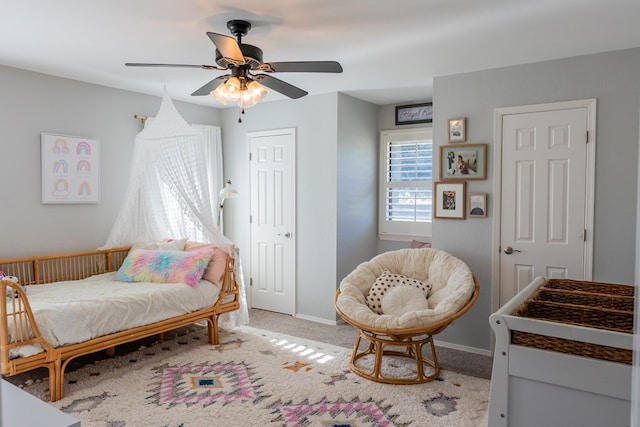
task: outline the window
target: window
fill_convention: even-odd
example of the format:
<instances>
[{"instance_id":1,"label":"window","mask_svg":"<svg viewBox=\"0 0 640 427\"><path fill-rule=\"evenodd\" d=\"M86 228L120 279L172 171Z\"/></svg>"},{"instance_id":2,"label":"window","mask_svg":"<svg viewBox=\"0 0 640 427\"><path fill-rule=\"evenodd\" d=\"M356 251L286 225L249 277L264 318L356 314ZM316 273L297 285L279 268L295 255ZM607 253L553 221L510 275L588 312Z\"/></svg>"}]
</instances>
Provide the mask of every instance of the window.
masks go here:
<instances>
[{"instance_id":1,"label":"window","mask_svg":"<svg viewBox=\"0 0 640 427\"><path fill-rule=\"evenodd\" d=\"M390 240L410 240L415 237L431 237L432 207L432 179L433 161L432 128L414 129L406 131L385 131L381 132L380 173L380 200L379 235L381 239Z\"/></svg>"}]
</instances>

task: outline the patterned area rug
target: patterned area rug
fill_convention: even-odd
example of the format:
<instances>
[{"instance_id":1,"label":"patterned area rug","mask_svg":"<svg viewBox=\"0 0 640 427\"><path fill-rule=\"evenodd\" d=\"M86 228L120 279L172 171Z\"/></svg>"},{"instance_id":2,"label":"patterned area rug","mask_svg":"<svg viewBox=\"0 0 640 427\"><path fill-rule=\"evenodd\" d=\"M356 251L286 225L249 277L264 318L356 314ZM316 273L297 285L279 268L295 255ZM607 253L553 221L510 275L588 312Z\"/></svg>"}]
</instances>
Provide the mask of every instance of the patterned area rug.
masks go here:
<instances>
[{"instance_id":1,"label":"patterned area rug","mask_svg":"<svg viewBox=\"0 0 640 427\"><path fill-rule=\"evenodd\" d=\"M215 346L207 345L206 329L195 326L178 335L125 355L88 365L66 375L65 397L52 405L81 420L82 427L138 427L142 426L193 427L214 425L235 426L312 426L335 427L396 426L486 426L489 389L489 380L443 371L438 379L428 384L398 386L375 383L353 374L348 368L350 350L248 327L241 327L231 331L221 331L221 345ZM48 402L47 380L22 385L25 390ZM403 369L400 362L391 369Z\"/></svg>"}]
</instances>

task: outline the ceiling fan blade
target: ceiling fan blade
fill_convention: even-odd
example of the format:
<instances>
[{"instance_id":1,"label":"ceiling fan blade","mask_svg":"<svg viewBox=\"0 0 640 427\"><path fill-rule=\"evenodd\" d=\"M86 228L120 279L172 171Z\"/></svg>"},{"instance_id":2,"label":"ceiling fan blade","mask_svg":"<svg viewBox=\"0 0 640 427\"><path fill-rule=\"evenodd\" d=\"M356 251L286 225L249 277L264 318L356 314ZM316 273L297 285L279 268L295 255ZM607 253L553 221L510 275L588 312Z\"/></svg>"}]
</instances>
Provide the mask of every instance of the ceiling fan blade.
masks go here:
<instances>
[{"instance_id":1,"label":"ceiling fan blade","mask_svg":"<svg viewBox=\"0 0 640 427\"><path fill-rule=\"evenodd\" d=\"M274 62L261 64L259 68L263 71L268 72L308 72L331 73L341 73L343 70L341 65L335 61L294 61L290 62Z\"/></svg>"},{"instance_id":2,"label":"ceiling fan blade","mask_svg":"<svg viewBox=\"0 0 640 427\"><path fill-rule=\"evenodd\" d=\"M288 97L293 99L297 99L303 97L309 93L297 87L269 75L263 74L259 74L255 76L255 79L259 80L263 85L280 93Z\"/></svg>"},{"instance_id":3,"label":"ceiling fan blade","mask_svg":"<svg viewBox=\"0 0 640 427\"><path fill-rule=\"evenodd\" d=\"M223 70L222 68L210 65L206 65L184 64L169 64L147 63L125 63L125 66L138 67L174 67L193 68L210 69L217 70Z\"/></svg>"},{"instance_id":4,"label":"ceiling fan blade","mask_svg":"<svg viewBox=\"0 0 640 427\"><path fill-rule=\"evenodd\" d=\"M227 62L237 65L245 65L245 60L237 41L232 37L218 33L206 32L208 36L215 45L218 50Z\"/></svg>"},{"instance_id":5,"label":"ceiling fan blade","mask_svg":"<svg viewBox=\"0 0 640 427\"><path fill-rule=\"evenodd\" d=\"M193 96L198 96L209 95L211 91L217 88L220 84L224 83L228 75L223 76L219 76L207 83L203 86L191 94Z\"/></svg>"}]
</instances>

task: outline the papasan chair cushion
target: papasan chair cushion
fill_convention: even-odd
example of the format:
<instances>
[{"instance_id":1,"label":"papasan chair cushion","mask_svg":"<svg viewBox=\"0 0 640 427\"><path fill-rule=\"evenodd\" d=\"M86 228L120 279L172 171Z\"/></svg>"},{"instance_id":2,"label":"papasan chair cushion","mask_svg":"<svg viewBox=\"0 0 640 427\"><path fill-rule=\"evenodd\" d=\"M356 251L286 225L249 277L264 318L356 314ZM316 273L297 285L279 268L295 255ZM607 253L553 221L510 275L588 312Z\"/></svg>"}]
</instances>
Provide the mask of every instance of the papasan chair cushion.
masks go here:
<instances>
[{"instance_id":1,"label":"papasan chair cushion","mask_svg":"<svg viewBox=\"0 0 640 427\"><path fill-rule=\"evenodd\" d=\"M463 261L442 250L427 248L405 249L383 253L366 262L361 263L358 267L343 279L340 285L340 292L335 304L343 315L356 322L377 329L397 330L425 327L445 320L463 308L470 300L475 288L473 273ZM385 270L421 281L432 287L428 298L428 308L419 310L409 310L398 315L390 314L376 314L367 304L367 297L372 286L376 280Z\"/></svg>"}]
</instances>

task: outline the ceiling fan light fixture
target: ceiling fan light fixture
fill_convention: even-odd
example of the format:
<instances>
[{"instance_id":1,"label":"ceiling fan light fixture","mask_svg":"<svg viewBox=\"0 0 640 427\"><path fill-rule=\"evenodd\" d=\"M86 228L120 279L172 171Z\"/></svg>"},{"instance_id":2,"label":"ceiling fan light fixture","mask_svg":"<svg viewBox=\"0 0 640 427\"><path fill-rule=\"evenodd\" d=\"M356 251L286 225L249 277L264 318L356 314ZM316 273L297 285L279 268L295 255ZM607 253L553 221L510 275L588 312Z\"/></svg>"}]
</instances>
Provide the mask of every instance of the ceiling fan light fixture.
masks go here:
<instances>
[{"instance_id":1,"label":"ceiling fan light fixture","mask_svg":"<svg viewBox=\"0 0 640 427\"><path fill-rule=\"evenodd\" d=\"M210 94L218 100L218 101L224 105L227 105L228 100L221 89L223 85L220 85L215 89L210 92Z\"/></svg>"},{"instance_id":2,"label":"ceiling fan light fixture","mask_svg":"<svg viewBox=\"0 0 640 427\"><path fill-rule=\"evenodd\" d=\"M230 78L223 84L218 86L215 90L211 91L211 95L213 96L225 105L230 101L237 101L240 97L242 90L243 85L240 79L234 76Z\"/></svg>"},{"instance_id":3,"label":"ceiling fan light fixture","mask_svg":"<svg viewBox=\"0 0 640 427\"><path fill-rule=\"evenodd\" d=\"M230 73L213 79L191 94L193 96L205 96L209 94L217 99L221 104L226 105L232 102L237 102L239 113L239 123L246 107L250 107L260 103L270 92L265 86L292 99L296 99L306 96L308 92L275 77L270 74L283 72L308 73L339 73L343 72L342 66L336 61L313 61L263 62L263 50L256 46L243 43L242 38L248 33L252 26L250 22L242 20L231 20L227 22L227 27L235 38L222 34L211 32L206 33L215 46L215 61L217 65L173 64L145 63L125 63L126 66L171 67L201 68L207 70L215 70L226 71ZM262 74L251 74L256 71Z\"/></svg>"},{"instance_id":4,"label":"ceiling fan light fixture","mask_svg":"<svg viewBox=\"0 0 640 427\"><path fill-rule=\"evenodd\" d=\"M250 107L256 105L267 96L269 92L266 88L256 81L248 77L240 78L234 76L229 78L226 82L219 86L209 93L224 105L226 105L230 102L238 102L238 105L244 108Z\"/></svg>"},{"instance_id":5,"label":"ceiling fan light fixture","mask_svg":"<svg viewBox=\"0 0 640 427\"><path fill-rule=\"evenodd\" d=\"M213 79L202 86L190 95L195 96L205 96L209 94L217 99L221 104L226 105L231 101L237 102L241 112L246 107L254 106L267 96L269 92L259 81L269 88L291 99L297 99L307 95L306 91L272 76L273 73L339 73L343 72L342 66L336 61L300 61L278 62L263 62L263 52L261 48L242 42L242 37L246 36L253 25L249 22L244 20L230 20L226 23L228 29L235 38L227 35L211 32L206 33L215 46L215 61L218 66L210 65L150 63L125 63L126 66L171 67L201 68L207 70L215 70L226 71L230 73ZM252 72L263 72L259 74L252 74Z\"/></svg>"},{"instance_id":6,"label":"ceiling fan light fixture","mask_svg":"<svg viewBox=\"0 0 640 427\"><path fill-rule=\"evenodd\" d=\"M256 81L252 79L248 79L250 80L245 89L241 92L242 102L243 107L249 107L253 106L257 104L267 96L269 92L266 88Z\"/></svg>"}]
</instances>

